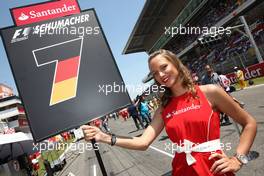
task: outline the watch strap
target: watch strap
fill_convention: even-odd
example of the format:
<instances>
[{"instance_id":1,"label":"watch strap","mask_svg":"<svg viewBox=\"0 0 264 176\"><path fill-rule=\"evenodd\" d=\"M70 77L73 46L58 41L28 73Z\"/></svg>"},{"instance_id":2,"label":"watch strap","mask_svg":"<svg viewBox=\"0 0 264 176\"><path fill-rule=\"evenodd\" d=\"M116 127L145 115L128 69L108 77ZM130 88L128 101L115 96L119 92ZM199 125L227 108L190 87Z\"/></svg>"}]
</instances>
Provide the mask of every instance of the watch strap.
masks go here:
<instances>
[{"instance_id":1,"label":"watch strap","mask_svg":"<svg viewBox=\"0 0 264 176\"><path fill-rule=\"evenodd\" d=\"M111 146L114 146L116 143L116 135L115 134L111 134Z\"/></svg>"}]
</instances>

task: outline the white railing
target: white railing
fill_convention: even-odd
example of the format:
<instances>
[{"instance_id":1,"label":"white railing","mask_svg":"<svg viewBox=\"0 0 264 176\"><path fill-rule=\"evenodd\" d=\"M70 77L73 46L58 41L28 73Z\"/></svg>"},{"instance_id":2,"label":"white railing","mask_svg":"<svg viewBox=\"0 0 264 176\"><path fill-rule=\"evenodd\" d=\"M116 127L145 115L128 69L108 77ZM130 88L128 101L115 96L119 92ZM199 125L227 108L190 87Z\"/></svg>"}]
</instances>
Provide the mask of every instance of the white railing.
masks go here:
<instances>
[{"instance_id":1,"label":"white railing","mask_svg":"<svg viewBox=\"0 0 264 176\"><path fill-rule=\"evenodd\" d=\"M0 120L2 120L15 116L20 114L20 113L17 107L13 107L15 108L11 108L3 111L0 111Z\"/></svg>"},{"instance_id":2,"label":"white railing","mask_svg":"<svg viewBox=\"0 0 264 176\"><path fill-rule=\"evenodd\" d=\"M6 101L0 102L0 108L15 104L21 104L21 100L17 99L10 99L12 100L8 100Z\"/></svg>"}]
</instances>

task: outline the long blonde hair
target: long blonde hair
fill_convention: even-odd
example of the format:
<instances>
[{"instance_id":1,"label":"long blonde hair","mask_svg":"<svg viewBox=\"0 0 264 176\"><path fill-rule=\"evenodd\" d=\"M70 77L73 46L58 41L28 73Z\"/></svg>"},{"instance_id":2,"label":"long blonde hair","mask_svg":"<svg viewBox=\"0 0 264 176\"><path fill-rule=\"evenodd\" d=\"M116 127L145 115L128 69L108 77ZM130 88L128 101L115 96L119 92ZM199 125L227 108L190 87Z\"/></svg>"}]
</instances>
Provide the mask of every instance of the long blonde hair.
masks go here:
<instances>
[{"instance_id":1,"label":"long blonde hair","mask_svg":"<svg viewBox=\"0 0 264 176\"><path fill-rule=\"evenodd\" d=\"M193 81L189 71L178 58L175 54L170 51L163 49L161 49L154 52L150 55L148 59L148 63L155 57L159 55L165 58L169 61L175 66L179 73L178 76L177 81L179 81L181 82L183 87L185 88L190 92L191 92L194 98L197 98L197 94L195 89L195 85ZM172 93L170 89L169 88L165 88L165 92L162 94L160 96L162 107L165 107L169 102L172 96ZM161 85L156 81L155 79L156 84Z\"/></svg>"}]
</instances>

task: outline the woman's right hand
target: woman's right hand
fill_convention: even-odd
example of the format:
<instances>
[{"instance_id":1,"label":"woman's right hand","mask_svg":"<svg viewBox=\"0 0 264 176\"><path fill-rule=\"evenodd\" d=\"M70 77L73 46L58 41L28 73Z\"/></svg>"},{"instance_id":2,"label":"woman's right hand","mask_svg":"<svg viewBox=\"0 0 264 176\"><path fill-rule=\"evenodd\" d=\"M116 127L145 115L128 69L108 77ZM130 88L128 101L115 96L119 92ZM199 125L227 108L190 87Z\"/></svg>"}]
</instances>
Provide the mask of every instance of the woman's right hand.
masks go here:
<instances>
[{"instance_id":1,"label":"woman's right hand","mask_svg":"<svg viewBox=\"0 0 264 176\"><path fill-rule=\"evenodd\" d=\"M109 136L111 135L106 134L99 129L99 128L95 126L85 125L84 125L80 128L82 128L84 135L84 137L86 141L90 141L90 140L94 139L98 142L108 142L107 138L111 137Z\"/></svg>"}]
</instances>

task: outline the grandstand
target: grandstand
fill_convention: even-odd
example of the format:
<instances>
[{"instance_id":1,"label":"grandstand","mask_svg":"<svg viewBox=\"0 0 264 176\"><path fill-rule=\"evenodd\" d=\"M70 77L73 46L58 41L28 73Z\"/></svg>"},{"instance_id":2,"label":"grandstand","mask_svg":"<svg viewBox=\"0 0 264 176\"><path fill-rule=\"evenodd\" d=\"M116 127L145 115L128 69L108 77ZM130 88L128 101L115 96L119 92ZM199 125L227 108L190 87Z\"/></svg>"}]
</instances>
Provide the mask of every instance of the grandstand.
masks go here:
<instances>
[{"instance_id":1,"label":"grandstand","mask_svg":"<svg viewBox=\"0 0 264 176\"><path fill-rule=\"evenodd\" d=\"M243 68L259 63L259 61L256 56L255 51L248 37L243 34L244 28L242 27L237 30L232 30L231 35L223 35L221 39L207 44L200 44L197 40L201 34L179 34L173 36L165 33L165 29L169 27L177 27L181 25L185 26L206 27L225 27L234 26L242 24L238 17L244 15L263 59L264 53L264 1L260 0L192 0L188 1L184 0L147 0L144 7L134 28L124 49L123 53L126 54L145 51L143 52L151 53L160 48L164 48L173 51L193 73L197 73L200 78L204 72L203 68L207 64L213 65L215 70L220 70L225 74L233 72L233 67L236 66Z\"/></svg>"}]
</instances>

